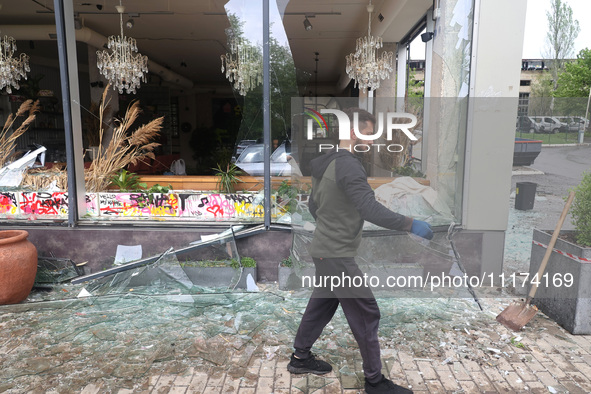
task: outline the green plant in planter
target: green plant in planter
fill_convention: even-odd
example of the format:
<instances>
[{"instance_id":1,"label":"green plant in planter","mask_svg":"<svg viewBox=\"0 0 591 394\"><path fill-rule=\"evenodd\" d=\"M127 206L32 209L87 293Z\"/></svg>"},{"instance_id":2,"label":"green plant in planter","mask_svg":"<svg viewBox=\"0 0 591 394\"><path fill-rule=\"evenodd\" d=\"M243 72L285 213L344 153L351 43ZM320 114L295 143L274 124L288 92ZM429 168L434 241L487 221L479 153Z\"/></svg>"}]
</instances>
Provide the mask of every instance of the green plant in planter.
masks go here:
<instances>
[{"instance_id":1,"label":"green plant in planter","mask_svg":"<svg viewBox=\"0 0 591 394\"><path fill-rule=\"evenodd\" d=\"M249 257L241 257L240 260L242 267L247 268L255 268L256 266L256 262L253 258ZM241 268L240 267L240 265L238 261L239 260L233 259L231 261L231 267L235 269Z\"/></svg>"},{"instance_id":2,"label":"green plant in planter","mask_svg":"<svg viewBox=\"0 0 591 394\"><path fill-rule=\"evenodd\" d=\"M291 259L291 256L288 257L284 259L280 262L280 266L285 267L291 268L293 267L293 263Z\"/></svg>"},{"instance_id":3,"label":"green plant in planter","mask_svg":"<svg viewBox=\"0 0 591 394\"><path fill-rule=\"evenodd\" d=\"M218 187L221 192L227 193L231 193L235 192L235 188L236 184L243 181L238 177L243 174L239 167L234 164L228 164L226 170L222 169L218 163L217 168L213 168L218 178Z\"/></svg>"},{"instance_id":4,"label":"green plant in planter","mask_svg":"<svg viewBox=\"0 0 591 394\"><path fill-rule=\"evenodd\" d=\"M155 204L155 201L154 194L165 194L169 193L170 190L172 190L172 186L170 184L167 186L162 186L158 184L154 184L154 185L150 187L147 191L148 195L148 199L151 204Z\"/></svg>"},{"instance_id":5,"label":"green plant in planter","mask_svg":"<svg viewBox=\"0 0 591 394\"><path fill-rule=\"evenodd\" d=\"M164 186L157 184L152 185L147 191L149 193L160 193L165 194L169 192L173 187L169 184L168 186Z\"/></svg>"},{"instance_id":6,"label":"green plant in planter","mask_svg":"<svg viewBox=\"0 0 591 394\"><path fill-rule=\"evenodd\" d=\"M582 182L574 188L575 192L575 197L570 210L572 221L575 227L575 232L576 240L579 245L588 247L591 246L591 172L584 172Z\"/></svg>"},{"instance_id":7,"label":"green plant in planter","mask_svg":"<svg viewBox=\"0 0 591 394\"><path fill-rule=\"evenodd\" d=\"M123 168L120 172L113 176L112 176L110 180L112 185L114 185L119 188L120 191L124 192L133 191L137 191L142 189L146 189L147 184L139 182L139 176L124 169Z\"/></svg>"}]
</instances>

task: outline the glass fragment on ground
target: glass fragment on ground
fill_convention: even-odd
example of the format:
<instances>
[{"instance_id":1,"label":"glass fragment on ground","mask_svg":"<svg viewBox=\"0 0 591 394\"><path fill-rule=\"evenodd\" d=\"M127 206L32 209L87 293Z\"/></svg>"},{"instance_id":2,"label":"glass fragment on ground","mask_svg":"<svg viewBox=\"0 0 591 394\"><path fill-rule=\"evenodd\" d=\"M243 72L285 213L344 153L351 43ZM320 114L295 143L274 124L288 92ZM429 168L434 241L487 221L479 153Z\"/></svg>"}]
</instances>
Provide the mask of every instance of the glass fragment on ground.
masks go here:
<instances>
[{"instance_id":1,"label":"glass fragment on ground","mask_svg":"<svg viewBox=\"0 0 591 394\"><path fill-rule=\"evenodd\" d=\"M56 390L61 391L80 390L93 381L103 381L103 390L146 388L149 376L162 373L181 374L193 366L196 370L225 372L236 378L252 379L247 370L257 359L285 360L289 357L294 336L308 299L295 293L278 290L275 285L262 285L263 291L259 293L226 292L195 294L140 294L129 292L75 299L80 287L66 285L54 291L71 298L50 300L47 293L42 299L34 295L27 303L0 307L0 390L11 390L15 392ZM416 357L438 359L467 357L480 362L493 362L495 358L487 348L506 349L511 346L510 338L502 338L496 333L499 326L492 321L498 312L486 304L484 312L479 312L472 299L390 299L378 299L382 314L380 335L385 361L398 351L412 352ZM353 385L362 375L357 347L340 309L317 343L315 349L319 356L331 362L342 384ZM313 382L313 387L331 384L330 378ZM495 301L487 298L486 303Z\"/></svg>"}]
</instances>

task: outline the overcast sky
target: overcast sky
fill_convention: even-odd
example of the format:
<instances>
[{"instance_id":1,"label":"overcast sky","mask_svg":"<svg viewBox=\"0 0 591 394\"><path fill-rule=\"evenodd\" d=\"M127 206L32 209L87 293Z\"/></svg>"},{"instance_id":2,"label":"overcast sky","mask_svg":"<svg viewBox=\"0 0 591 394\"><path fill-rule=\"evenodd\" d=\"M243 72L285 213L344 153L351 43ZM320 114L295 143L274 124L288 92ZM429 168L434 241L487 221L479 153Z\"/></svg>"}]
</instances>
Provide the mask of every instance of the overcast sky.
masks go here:
<instances>
[{"instance_id":1,"label":"overcast sky","mask_svg":"<svg viewBox=\"0 0 591 394\"><path fill-rule=\"evenodd\" d=\"M548 26L546 11L550 10L551 0L527 0L527 10L525 24L525 29L523 51L522 59L532 59L541 58L546 44L546 34ZM580 31L575 43L574 54L578 54L581 49L587 48L591 48L591 24L587 20L591 15L591 0L564 0L573 9L573 18L579 21ZM416 39L411 46L411 59L424 59L424 54L425 48L420 39Z\"/></svg>"},{"instance_id":2,"label":"overcast sky","mask_svg":"<svg viewBox=\"0 0 591 394\"><path fill-rule=\"evenodd\" d=\"M523 58L540 58L544 52L544 48L546 40L546 34L548 26L546 11L550 10L551 0L528 0L525 27L523 54ZM587 48L591 48L591 24L588 23L588 19L591 14L591 0L566 0L565 2L570 6L573 11L573 18L579 21L580 32L575 42L575 55L582 49Z\"/></svg>"}]
</instances>

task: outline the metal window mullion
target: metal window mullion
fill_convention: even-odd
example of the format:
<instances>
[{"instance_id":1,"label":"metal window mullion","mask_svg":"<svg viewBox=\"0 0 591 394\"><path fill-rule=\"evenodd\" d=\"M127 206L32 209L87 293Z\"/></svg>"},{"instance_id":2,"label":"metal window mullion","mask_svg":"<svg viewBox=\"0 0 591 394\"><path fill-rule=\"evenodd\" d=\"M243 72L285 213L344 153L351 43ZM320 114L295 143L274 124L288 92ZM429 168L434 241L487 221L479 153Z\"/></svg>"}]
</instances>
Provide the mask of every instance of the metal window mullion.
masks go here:
<instances>
[{"instance_id":1,"label":"metal window mullion","mask_svg":"<svg viewBox=\"0 0 591 394\"><path fill-rule=\"evenodd\" d=\"M72 102L79 103L78 76L74 22L73 0L54 0L55 16L62 97L67 166L68 188L68 226L72 227L76 226L80 216L86 213L85 200L85 190L80 111L79 107L72 108ZM77 134L73 133L76 128Z\"/></svg>"},{"instance_id":2,"label":"metal window mullion","mask_svg":"<svg viewBox=\"0 0 591 394\"><path fill-rule=\"evenodd\" d=\"M271 188L270 165L270 88L270 35L269 0L263 0L263 115L264 147L264 223L266 230L270 229L271 223Z\"/></svg>"}]
</instances>

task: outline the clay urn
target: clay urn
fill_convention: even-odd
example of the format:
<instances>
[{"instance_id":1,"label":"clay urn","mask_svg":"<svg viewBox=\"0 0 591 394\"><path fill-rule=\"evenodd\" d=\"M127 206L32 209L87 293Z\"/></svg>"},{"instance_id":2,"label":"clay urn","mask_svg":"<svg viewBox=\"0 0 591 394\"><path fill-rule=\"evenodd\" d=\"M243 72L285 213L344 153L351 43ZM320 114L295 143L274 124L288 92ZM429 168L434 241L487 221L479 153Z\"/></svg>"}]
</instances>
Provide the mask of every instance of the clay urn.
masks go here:
<instances>
[{"instance_id":1,"label":"clay urn","mask_svg":"<svg viewBox=\"0 0 591 394\"><path fill-rule=\"evenodd\" d=\"M23 230L5 230L0 232L0 305L18 303L26 299L30 292L33 286L37 270L37 250L35 246L27 240L28 232Z\"/></svg>"}]
</instances>

